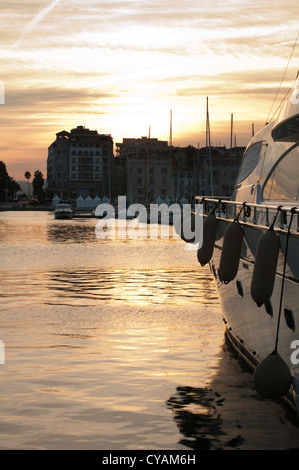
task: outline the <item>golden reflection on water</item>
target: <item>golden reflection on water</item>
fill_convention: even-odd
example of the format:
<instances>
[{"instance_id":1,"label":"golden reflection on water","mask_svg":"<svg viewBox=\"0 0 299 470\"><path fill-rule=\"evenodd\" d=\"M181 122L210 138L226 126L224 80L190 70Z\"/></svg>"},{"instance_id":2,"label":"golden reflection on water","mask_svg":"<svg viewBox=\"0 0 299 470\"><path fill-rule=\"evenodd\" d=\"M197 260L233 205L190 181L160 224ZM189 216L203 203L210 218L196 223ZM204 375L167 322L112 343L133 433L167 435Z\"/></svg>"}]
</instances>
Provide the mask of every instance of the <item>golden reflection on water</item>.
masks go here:
<instances>
[{"instance_id":1,"label":"golden reflection on water","mask_svg":"<svg viewBox=\"0 0 299 470\"><path fill-rule=\"evenodd\" d=\"M249 448L252 443L258 448L285 448L296 445L298 435L285 422L281 412L267 407L253 396L250 379L239 373L226 354L221 354L224 330L219 302L210 271L194 262L195 252L186 254L179 240L132 240L100 242L95 236L93 219L55 222L52 214L0 214L0 248L2 253L0 299L2 310L0 321L1 339L6 345L6 365L1 367L0 410L0 447L24 449L164 449Z\"/></svg>"},{"instance_id":2,"label":"golden reflection on water","mask_svg":"<svg viewBox=\"0 0 299 470\"><path fill-rule=\"evenodd\" d=\"M69 220L55 220L52 212L44 212L6 212L0 213L0 243L31 245L32 244L71 244L98 243L102 241L98 238L96 229L98 220L94 218L86 218L82 217ZM156 224L148 224L136 223L136 230L129 230L132 221L124 221L118 226L118 220L115 220L115 237L111 238L107 233L107 240L124 240L151 239L153 240L178 238L172 226Z\"/></svg>"},{"instance_id":3,"label":"golden reflection on water","mask_svg":"<svg viewBox=\"0 0 299 470\"><path fill-rule=\"evenodd\" d=\"M126 303L138 305L161 304L181 305L198 303L202 306L213 304L218 304L218 300L209 271L205 270L201 273L196 270L187 270L175 268L166 270L118 269L98 272L98 270L89 269L73 272L74 271L43 272L37 271L28 273L22 272L22 282L20 283L19 273L13 272L2 272L2 280L5 286L0 296L0 302L10 305L38 303L53 305L57 304L78 306L83 305L98 305L102 302L109 303Z\"/></svg>"}]
</instances>

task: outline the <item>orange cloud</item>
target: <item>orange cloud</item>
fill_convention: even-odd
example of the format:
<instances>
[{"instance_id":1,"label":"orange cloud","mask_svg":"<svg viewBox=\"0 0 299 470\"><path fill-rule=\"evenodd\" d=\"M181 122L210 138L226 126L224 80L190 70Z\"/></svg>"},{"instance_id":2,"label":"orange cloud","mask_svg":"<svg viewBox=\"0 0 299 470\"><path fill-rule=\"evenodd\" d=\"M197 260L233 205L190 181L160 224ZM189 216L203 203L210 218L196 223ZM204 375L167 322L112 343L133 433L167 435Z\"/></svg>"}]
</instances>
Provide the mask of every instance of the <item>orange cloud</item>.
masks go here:
<instances>
[{"instance_id":1,"label":"orange cloud","mask_svg":"<svg viewBox=\"0 0 299 470\"><path fill-rule=\"evenodd\" d=\"M5 84L5 104L0 106L0 122L2 133L1 159L15 172L11 175L19 179L24 170L23 162L45 168L48 146L54 140L56 132L82 125L112 134L115 142L127 136L145 136L150 125L154 136L166 140L169 132L169 110L173 108L174 116L173 138L177 143L197 145L204 129L206 96L210 96L210 118L215 142L228 143L230 114L234 112L238 142L244 146L250 138L251 122L263 122L269 112L298 31L297 16L297 5L289 0L285 1L230 0L220 1L170 0L164 3L153 0L60 0L36 2L29 0L3 1L1 14L3 46L0 50L1 70L0 80ZM278 98L279 100L295 77L298 67L295 51Z\"/></svg>"}]
</instances>

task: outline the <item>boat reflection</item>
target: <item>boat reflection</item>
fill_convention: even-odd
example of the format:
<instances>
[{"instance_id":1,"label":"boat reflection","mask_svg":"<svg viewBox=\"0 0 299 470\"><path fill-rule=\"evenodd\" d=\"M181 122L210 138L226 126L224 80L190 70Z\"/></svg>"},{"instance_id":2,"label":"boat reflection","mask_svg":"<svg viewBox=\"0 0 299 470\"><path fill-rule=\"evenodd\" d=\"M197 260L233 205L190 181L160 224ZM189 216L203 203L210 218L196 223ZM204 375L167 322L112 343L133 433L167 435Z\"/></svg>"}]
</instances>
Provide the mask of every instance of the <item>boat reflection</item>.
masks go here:
<instances>
[{"instance_id":1,"label":"boat reflection","mask_svg":"<svg viewBox=\"0 0 299 470\"><path fill-rule=\"evenodd\" d=\"M205 388L185 386L181 386L176 389L176 394L167 401L167 406L174 411L174 419L181 433L184 437L178 443L194 450L210 450L212 446L220 444L219 437L222 433L222 420L217 411L217 404L216 395L209 390Z\"/></svg>"},{"instance_id":2,"label":"boat reflection","mask_svg":"<svg viewBox=\"0 0 299 470\"><path fill-rule=\"evenodd\" d=\"M294 414L283 402L263 399L257 395L252 382L252 375L245 365L239 362L227 341L224 339L216 372L210 383L206 386L193 387L189 386L178 386L174 395L167 400L166 405L174 414L174 420L182 436L178 444L194 450L237 450L298 449L298 422ZM284 422L284 434L274 433L278 422Z\"/></svg>"},{"instance_id":3,"label":"boat reflection","mask_svg":"<svg viewBox=\"0 0 299 470\"><path fill-rule=\"evenodd\" d=\"M48 242L56 244L57 243L77 243L81 244L86 243L97 242L95 235L95 224L92 224L88 219L85 224L81 219L79 223L77 223L73 219L71 224L66 220L59 221L55 221L50 225L48 225L48 235L47 233Z\"/></svg>"}]
</instances>

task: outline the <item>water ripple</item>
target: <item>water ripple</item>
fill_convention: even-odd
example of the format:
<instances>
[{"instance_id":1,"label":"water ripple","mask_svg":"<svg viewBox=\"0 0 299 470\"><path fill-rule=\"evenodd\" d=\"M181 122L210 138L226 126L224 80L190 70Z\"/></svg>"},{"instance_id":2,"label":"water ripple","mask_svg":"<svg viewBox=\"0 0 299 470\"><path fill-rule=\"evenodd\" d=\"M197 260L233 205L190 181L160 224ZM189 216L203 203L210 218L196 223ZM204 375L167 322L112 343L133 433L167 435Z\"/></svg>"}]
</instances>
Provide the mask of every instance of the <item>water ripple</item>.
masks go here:
<instances>
[{"instance_id":1,"label":"water ripple","mask_svg":"<svg viewBox=\"0 0 299 470\"><path fill-rule=\"evenodd\" d=\"M136 304L187 304L218 305L218 299L208 271L199 274L198 270L181 270L177 269L157 270L129 269L102 270L87 269L73 272L72 270L41 272L37 271L29 273L21 272L22 282L20 282L20 272L10 272L2 273L2 285L0 291L0 304L22 306L33 303L53 305L65 305L96 304L101 301L112 303L126 302Z\"/></svg>"}]
</instances>

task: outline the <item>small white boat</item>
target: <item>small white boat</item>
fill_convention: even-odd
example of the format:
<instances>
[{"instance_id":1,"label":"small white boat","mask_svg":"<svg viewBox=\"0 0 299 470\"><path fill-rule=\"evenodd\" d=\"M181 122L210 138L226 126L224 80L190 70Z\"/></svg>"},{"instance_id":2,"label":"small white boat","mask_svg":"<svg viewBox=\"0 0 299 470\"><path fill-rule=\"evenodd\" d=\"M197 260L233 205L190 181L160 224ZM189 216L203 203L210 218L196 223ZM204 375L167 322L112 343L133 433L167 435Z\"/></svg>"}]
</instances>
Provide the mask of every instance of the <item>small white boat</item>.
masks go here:
<instances>
[{"instance_id":1,"label":"small white boat","mask_svg":"<svg viewBox=\"0 0 299 470\"><path fill-rule=\"evenodd\" d=\"M222 307L227 339L234 348L253 370L253 380L256 391L261 397L271 399L284 398L299 412L299 190L299 86L286 99L278 118L261 129L250 141L244 154L234 192L230 200L200 197L195 197L195 203L202 204L204 217L203 228L203 245L197 249L197 256L200 266L209 265L216 283Z\"/></svg>"},{"instance_id":2,"label":"small white boat","mask_svg":"<svg viewBox=\"0 0 299 470\"><path fill-rule=\"evenodd\" d=\"M73 212L70 205L65 203L61 203L57 205L54 211L54 215L55 219L72 219L73 215Z\"/></svg>"}]
</instances>

